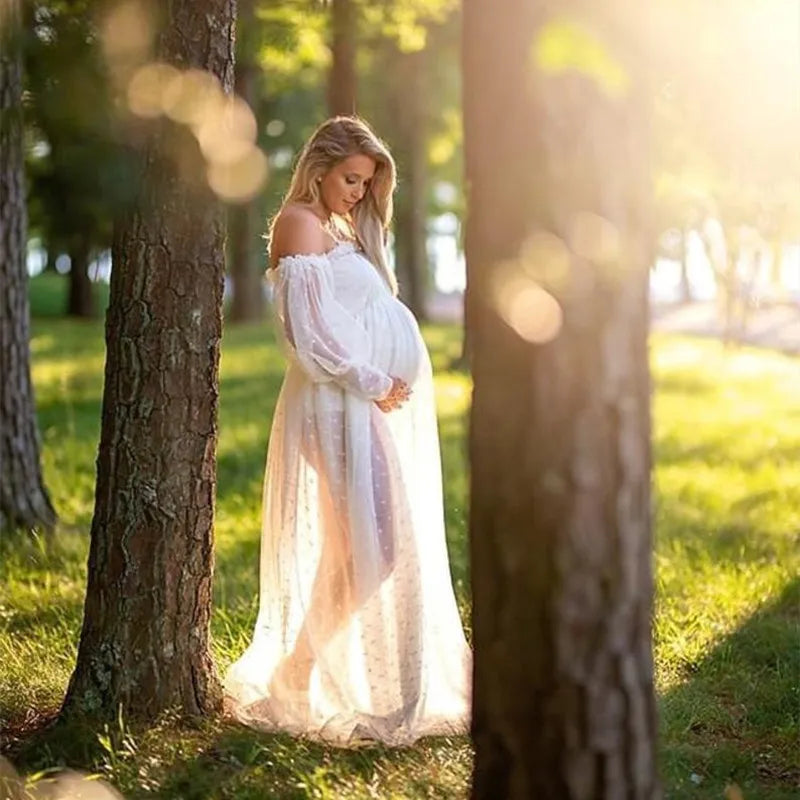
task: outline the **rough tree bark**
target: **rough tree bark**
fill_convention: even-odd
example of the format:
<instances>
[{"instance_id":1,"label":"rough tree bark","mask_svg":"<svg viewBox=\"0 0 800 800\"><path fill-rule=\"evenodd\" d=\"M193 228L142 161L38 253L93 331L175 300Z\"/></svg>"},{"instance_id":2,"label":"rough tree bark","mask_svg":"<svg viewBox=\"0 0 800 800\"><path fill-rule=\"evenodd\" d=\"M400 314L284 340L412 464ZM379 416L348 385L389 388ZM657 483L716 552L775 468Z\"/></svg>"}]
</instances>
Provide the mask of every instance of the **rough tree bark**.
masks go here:
<instances>
[{"instance_id":1,"label":"rough tree bark","mask_svg":"<svg viewBox=\"0 0 800 800\"><path fill-rule=\"evenodd\" d=\"M19 47L19 3L15 0L5 5L3 23L0 33L0 528L40 528L48 531L54 526L56 517L42 479L34 399L29 363L29 309L26 255L27 222L22 139L21 82L21 59Z\"/></svg>"},{"instance_id":2,"label":"rough tree bark","mask_svg":"<svg viewBox=\"0 0 800 800\"><path fill-rule=\"evenodd\" d=\"M353 0L331 0L331 41L332 61L328 86L328 106L330 115L350 115L356 113L357 93L357 83L355 63L356 53L356 11Z\"/></svg>"},{"instance_id":3,"label":"rough tree bark","mask_svg":"<svg viewBox=\"0 0 800 800\"><path fill-rule=\"evenodd\" d=\"M628 61L637 38L637 9L632 2L594 8L587 20L585 3L555 5L518 0L467 0L464 7L465 145L469 210L466 237L474 391L470 430L471 497L470 522L475 660L472 732L476 751L473 798L563 800L659 797L656 769L656 724L651 647L652 586L650 512L649 382L647 352L647 279L652 250L647 217L647 134L640 65ZM595 77L548 61L541 37L564 36L563 24L585 24L575 35L599 38L611 63L623 62L626 78L608 87L609 70ZM563 315L559 335L547 341L542 323L554 310L554 298Z\"/></svg>"},{"instance_id":4,"label":"rough tree bark","mask_svg":"<svg viewBox=\"0 0 800 800\"><path fill-rule=\"evenodd\" d=\"M166 708L177 707L190 716L220 708L221 692L209 650L215 497L219 351L224 263L222 210L204 185L188 181L187 159L195 142L165 121L155 126L142 144L142 185L135 208L115 226L109 308L106 326L107 354L94 518L92 524L86 602L77 661L61 714L112 717L119 705L127 717L151 718ZM235 0L171 0L154 57L183 68L205 69L219 78L226 92L232 91ZM180 178L173 152L181 157Z\"/></svg>"}]
</instances>

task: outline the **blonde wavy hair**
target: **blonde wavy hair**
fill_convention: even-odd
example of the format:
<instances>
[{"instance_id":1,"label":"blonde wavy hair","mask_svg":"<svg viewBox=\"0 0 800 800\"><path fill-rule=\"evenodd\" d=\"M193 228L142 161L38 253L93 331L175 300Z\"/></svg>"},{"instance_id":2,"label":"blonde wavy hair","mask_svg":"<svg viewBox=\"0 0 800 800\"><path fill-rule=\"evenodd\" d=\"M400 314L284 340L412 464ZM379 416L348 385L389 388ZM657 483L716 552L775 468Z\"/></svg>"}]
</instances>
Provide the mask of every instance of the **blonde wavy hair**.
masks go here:
<instances>
[{"instance_id":1,"label":"blonde wavy hair","mask_svg":"<svg viewBox=\"0 0 800 800\"><path fill-rule=\"evenodd\" d=\"M297 160L289 187L278 210L269 223L267 239L270 247L275 223L282 210L290 203L312 204L321 201L319 179L339 162L352 155L363 154L375 160L376 168L365 195L349 213L357 241L369 259L376 267L396 296L398 290L396 278L388 264L385 247L393 210L393 194L396 184L396 166L387 145L376 135L365 121L355 116L336 116L320 124L304 146Z\"/></svg>"}]
</instances>

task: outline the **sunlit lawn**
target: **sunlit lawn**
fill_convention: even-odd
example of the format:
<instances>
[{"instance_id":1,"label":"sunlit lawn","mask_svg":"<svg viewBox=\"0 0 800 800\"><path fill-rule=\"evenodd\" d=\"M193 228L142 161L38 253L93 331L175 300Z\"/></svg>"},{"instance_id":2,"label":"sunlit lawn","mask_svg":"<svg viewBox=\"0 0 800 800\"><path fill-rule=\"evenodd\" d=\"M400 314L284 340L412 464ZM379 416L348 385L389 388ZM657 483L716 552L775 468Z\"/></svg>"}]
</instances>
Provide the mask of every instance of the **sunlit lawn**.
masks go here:
<instances>
[{"instance_id":1,"label":"sunlit lawn","mask_svg":"<svg viewBox=\"0 0 800 800\"><path fill-rule=\"evenodd\" d=\"M796 360L757 350L725 351L716 342L657 336L653 340L656 481L657 577L656 658L661 710L662 766L667 798L721 798L727 781L737 781L747 798L783 799L798 796L797 745L800 667L800 404L800 371ZM18 723L28 709L56 709L72 669L81 617L87 537L91 516L103 359L102 324L38 318L34 322L33 360L47 481L62 519L56 551L49 554L36 542L6 537L0 546L0 719ZM46 739L12 755L25 772L66 762L105 773L129 797L201 798L464 797L468 783L472 755L467 739L431 741L409 750L369 749L348 753L210 721L193 730L179 730L167 719L148 731L129 731L85 760L86 741ZM282 357L265 325L227 328L223 344L215 608L212 624L216 657L220 672L245 645L256 613L260 491L270 417L282 374ZM463 614L467 618L465 415L469 398L469 379L446 366L460 349L458 329L433 325L425 331L435 362L445 476L448 535L454 579Z\"/></svg>"}]
</instances>

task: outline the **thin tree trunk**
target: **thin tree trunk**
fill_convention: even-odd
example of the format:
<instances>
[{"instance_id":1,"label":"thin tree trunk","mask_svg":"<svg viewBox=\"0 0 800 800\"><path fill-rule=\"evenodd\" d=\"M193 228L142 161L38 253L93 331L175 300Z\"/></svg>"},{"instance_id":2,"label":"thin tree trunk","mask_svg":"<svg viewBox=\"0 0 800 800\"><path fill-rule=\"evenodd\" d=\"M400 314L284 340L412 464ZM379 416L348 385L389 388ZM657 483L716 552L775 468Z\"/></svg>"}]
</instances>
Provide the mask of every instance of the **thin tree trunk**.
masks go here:
<instances>
[{"instance_id":1,"label":"thin tree trunk","mask_svg":"<svg viewBox=\"0 0 800 800\"><path fill-rule=\"evenodd\" d=\"M69 316L87 318L94 316L94 306L91 282L88 273L90 250L89 242L80 236L74 241L69 253L70 258L69 291L67 310Z\"/></svg>"},{"instance_id":2,"label":"thin tree trunk","mask_svg":"<svg viewBox=\"0 0 800 800\"><path fill-rule=\"evenodd\" d=\"M87 593L77 662L64 703L63 714L112 717L120 706L125 717L150 718L173 706L192 716L220 708L221 692L209 650L216 467L218 370L224 266L222 210L205 186L187 182L190 140L165 122L154 127L143 143L141 192L134 209L115 227L112 257L113 264L106 334L107 354L95 508L91 534ZM219 78L226 92L232 90L235 0L172 0L155 57L183 68L203 68ZM170 147L176 134L181 163L180 176Z\"/></svg>"},{"instance_id":3,"label":"thin tree trunk","mask_svg":"<svg viewBox=\"0 0 800 800\"><path fill-rule=\"evenodd\" d=\"M771 243L770 248L771 254L770 281L774 291L778 298L784 299L783 265L782 261L783 255L783 244L779 239Z\"/></svg>"},{"instance_id":4,"label":"thin tree trunk","mask_svg":"<svg viewBox=\"0 0 800 800\"><path fill-rule=\"evenodd\" d=\"M331 0L331 39L332 62L329 78L328 91L328 106L331 115L350 115L356 113L357 83L355 64L356 52L356 10L352 0Z\"/></svg>"},{"instance_id":5,"label":"thin tree trunk","mask_svg":"<svg viewBox=\"0 0 800 800\"><path fill-rule=\"evenodd\" d=\"M425 299L428 287L427 230L426 222L427 206L427 144L424 76L425 50L409 53L397 53L395 58L396 72L394 81L396 140L395 153L397 157L400 176L395 219L395 245L396 267L401 297L420 320L426 317Z\"/></svg>"},{"instance_id":6,"label":"thin tree trunk","mask_svg":"<svg viewBox=\"0 0 800 800\"><path fill-rule=\"evenodd\" d=\"M688 239L689 231L682 228L680 233L681 239L680 278L680 294L682 303L688 303L692 301L692 296L688 260Z\"/></svg>"},{"instance_id":7,"label":"thin tree trunk","mask_svg":"<svg viewBox=\"0 0 800 800\"><path fill-rule=\"evenodd\" d=\"M19 2L13 0L5 5L3 23L0 29L0 528L41 528L49 531L55 524L56 517L42 479L34 398L29 365L29 309L26 255L27 223L22 140L21 83L21 60L19 48Z\"/></svg>"},{"instance_id":8,"label":"thin tree trunk","mask_svg":"<svg viewBox=\"0 0 800 800\"><path fill-rule=\"evenodd\" d=\"M45 241L43 244L46 256L46 260L42 272L45 273L57 273L55 262L57 255L54 243L51 241Z\"/></svg>"},{"instance_id":9,"label":"thin tree trunk","mask_svg":"<svg viewBox=\"0 0 800 800\"><path fill-rule=\"evenodd\" d=\"M237 322L260 320L264 314L265 303L257 244L262 243L257 201L250 201L244 204L231 206L228 211L228 231L232 296L230 319ZM253 59L249 45L248 34L255 24L252 0L240 0L238 7L239 29L243 32L240 37L235 80L235 92L254 109L257 99L257 78L258 68Z\"/></svg>"},{"instance_id":10,"label":"thin tree trunk","mask_svg":"<svg viewBox=\"0 0 800 800\"><path fill-rule=\"evenodd\" d=\"M598 35L611 58L625 63L629 86L611 97L595 78L570 70L547 72L535 62L539 35L556 35L547 23L580 17L581 5L552 7L523 0L470 0L464 7L464 101L468 210L466 247L470 296L470 349L474 386L470 431L471 506L470 522L475 660L472 733L475 747L474 798L551 800L652 799L659 796L656 768L656 724L650 623L652 607L647 283L653 249L647 212L646 96L639 83L644 69L613 37L620 7L636 33L637 8L631 3L594 13L606 23Z\"/></svg>"},{"instance_id":11,"label":"thin tree trunk","mask_svg":"<svg viewBox=\"0 0 800 800\"><path fill-rule=\"evenodd\" d=\"M256 321L263 318L265 306L262 279L259 269L259 260L256 254L255 245L260 239L257 211L257 206L253 201L245 204L230 207L228 211L228 230L230 253L230 273L232 285L232 295L230 311L230 319L234 322Z\"/></svg>"}]
</instances>

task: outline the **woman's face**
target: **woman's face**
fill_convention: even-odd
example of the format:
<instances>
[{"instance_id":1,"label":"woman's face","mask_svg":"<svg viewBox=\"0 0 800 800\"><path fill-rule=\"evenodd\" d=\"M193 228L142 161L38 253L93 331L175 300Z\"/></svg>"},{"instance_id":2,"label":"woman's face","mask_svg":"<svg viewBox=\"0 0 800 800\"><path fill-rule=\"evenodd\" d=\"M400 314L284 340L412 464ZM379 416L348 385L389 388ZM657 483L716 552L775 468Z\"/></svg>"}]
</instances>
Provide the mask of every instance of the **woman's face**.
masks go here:
<instances>
[{"instance_id":1,"label":"woman's face","mask_svg":"<svg viewBox=\"0 0 800 800\"><path fill-rule=\"evenodd\" d=\"M339 162L324 175L320 184L322 200L327 209L336 214L343 215L349 213L362 198L368 190L370 182L374 175L376 167L375 159L362 154L356 154L348 157Z\"/></svg>"}]
</instances>

